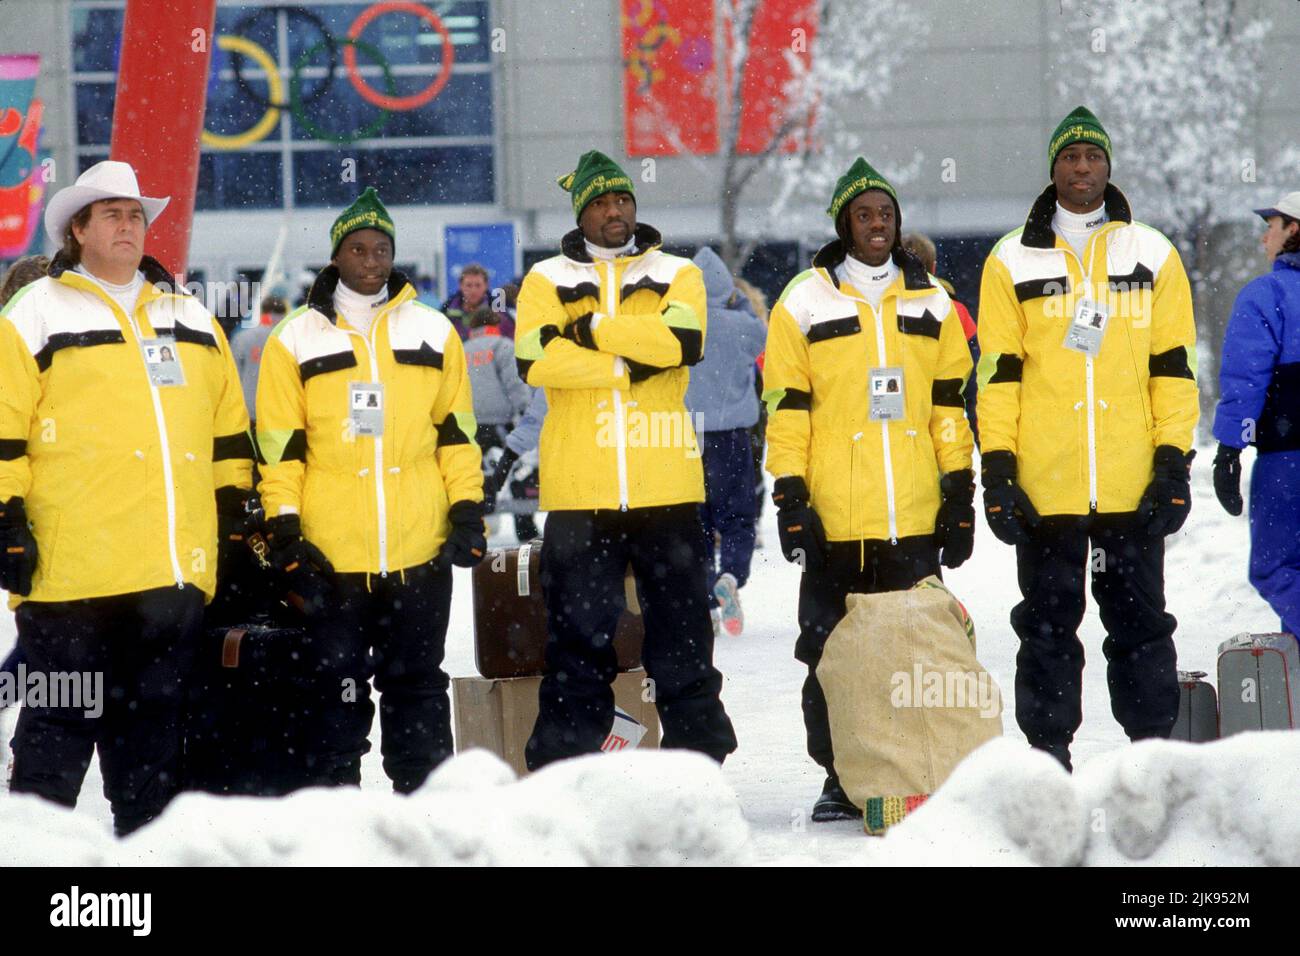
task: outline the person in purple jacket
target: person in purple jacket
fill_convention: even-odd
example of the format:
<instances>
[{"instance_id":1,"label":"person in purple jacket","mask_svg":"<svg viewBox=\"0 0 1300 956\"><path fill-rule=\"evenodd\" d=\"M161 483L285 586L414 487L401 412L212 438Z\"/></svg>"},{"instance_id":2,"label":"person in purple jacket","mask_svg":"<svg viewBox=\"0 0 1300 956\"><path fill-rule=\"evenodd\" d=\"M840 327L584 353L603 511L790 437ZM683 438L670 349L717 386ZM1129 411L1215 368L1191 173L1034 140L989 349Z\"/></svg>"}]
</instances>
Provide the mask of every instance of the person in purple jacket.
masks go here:
<instances>
[{"instance_id":1,"label":"person in purple jacket","mask_svg":"<svg viewBox=\"0 0 1300 956\"><path fill-rule=\"evenodd\" d=\"M1287 194L1276 206L1255 210L1268 224L1261 241L1273 270L1249 282L1237 296L1225 336L1220 369L1220 395L1212 432L1220 444L1214 464L1215 494L1229 515L1240 515L1244 506L1240 490L1240 451L1249 443L1257 448L1250 488L1250 581L1281 619L1284 630L1300 637L1300 193Z\"/></svg>"}]
</instances>

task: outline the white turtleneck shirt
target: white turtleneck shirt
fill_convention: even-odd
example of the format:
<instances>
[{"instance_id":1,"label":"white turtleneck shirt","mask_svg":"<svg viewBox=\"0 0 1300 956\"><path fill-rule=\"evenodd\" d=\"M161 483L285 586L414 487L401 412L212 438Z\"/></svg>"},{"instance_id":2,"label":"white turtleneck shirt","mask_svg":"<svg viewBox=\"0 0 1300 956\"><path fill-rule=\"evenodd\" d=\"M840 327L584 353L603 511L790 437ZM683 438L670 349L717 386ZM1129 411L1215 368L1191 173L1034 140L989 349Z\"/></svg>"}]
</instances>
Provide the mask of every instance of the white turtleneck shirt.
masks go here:
<instances>
[{"instance_id":1,"label":"white turtleneck shirt","mask_svg":"<svg viewBox=\"0 0 1300 956\"><path fill-rule=\"evenodd\" d=\"M1081 214L1067 211L1058 201L1052 222L1053 231L1071 246L1082 264L1087 243L1092 235L1109 220L1104 205L1095 210Z\"/></svg>"},{"instance_id":2,"label":"white turtleneck shirt","mask_svg":"<svg viewBox=\"0 0 1300 956\"><path fill-rule=\"evenodd\" d=\"M587 252L592 259L609 260L630 254L633 250L635 245L635 238L630 238L626 243L619 247L609 248L596 245L585 239L584 242Z\"/></svg>"},{"instance_id":3,"label":"white turtleneck shirt","mask_svg":"<svg viewBox=\"0 0 1300 956\"><path fill-rule=\"evenodd\" d=\"M128 316L133 316L144 281L144 277L141 271L137 270L131 281L125 284L115 284L94 275L79 263L74 270L78 273L92 280L104 290L110 297L114 299Z\"/></svg>"},{"instance_id":4,"label":"white turtleneck shirt","mask_svg":"<svg viewBox=\"0 0 1300 956\"><path fill-rule=\"evenodd\" d=\"M881 266L871 266L849 255L837 269L837 275L840 280L853 286L874 308L878 309L887 288L892 284L899 274L899 268L891 257Z\"/></svg>"},{"instance_id":5,"label":"white turtleneck shirt","mask_svg":"<svg viewBox=\"0 0 1300 956\"><path fill-rule=\"evenodd\" d=\"M349 325L367 337L375 316L388 300L389 296L386 285L380 292L373 295L364 295L353 290L340 280L335 289L333 300L335 309L342 315Z\"/></svg>"}]
</instances>

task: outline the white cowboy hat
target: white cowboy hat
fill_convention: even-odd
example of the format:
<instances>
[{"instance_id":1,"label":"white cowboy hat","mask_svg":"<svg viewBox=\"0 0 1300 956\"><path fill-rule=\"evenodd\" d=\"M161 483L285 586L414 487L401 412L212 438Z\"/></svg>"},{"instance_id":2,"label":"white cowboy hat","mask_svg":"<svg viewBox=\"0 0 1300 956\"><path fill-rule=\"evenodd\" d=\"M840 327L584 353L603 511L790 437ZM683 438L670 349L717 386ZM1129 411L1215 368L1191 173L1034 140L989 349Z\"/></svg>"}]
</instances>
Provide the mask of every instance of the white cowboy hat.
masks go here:
<instances>
[{"instance_id":1,"label":"white cowboy hat","mask_svg":"<svg viewBox=\"0 0 1300 956\"><path fill-rule=\"evenodd\" d=\"M170 201L170 197L156 198L141 196L135 170L126 162L107 160L93 165L82 173L73 185L58 192L48 202L44 215L44 224L47 235L55 245L62 245L68 224L79 211L95 201L110 199L131 199L139 201L143 207L147 228L161 214Z\"/></svg>"}]
</instances>

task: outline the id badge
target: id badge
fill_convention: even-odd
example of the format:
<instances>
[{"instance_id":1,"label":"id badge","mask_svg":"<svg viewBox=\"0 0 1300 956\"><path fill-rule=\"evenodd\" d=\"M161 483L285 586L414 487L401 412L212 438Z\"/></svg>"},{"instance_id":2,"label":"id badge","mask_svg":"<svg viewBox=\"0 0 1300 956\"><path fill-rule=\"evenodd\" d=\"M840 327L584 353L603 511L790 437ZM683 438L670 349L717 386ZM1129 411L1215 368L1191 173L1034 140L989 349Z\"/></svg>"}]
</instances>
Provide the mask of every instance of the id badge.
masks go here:
<instances>
[{"instance_id":1,"label":"id badge","mask_svg":"<svg viewBox=\"0 0 1300 956\"><path fill-rule=\"evenodd\" d=\"M383 384L351 382L349 386L350 402L350 419L354 434L375 437L382 437L384 419L383 412Z\"/></svg>"},{"instance_id":2,"label":"id badge","mask_svg":"<svg viewBox=\"0 0 1300 956\"><path fill-rule=\"evenodd\" d=\"M1074 317L1063 343L1066 348L1094 357L1099 353L1109 316L1105 305L1086 297L1079 300L1076 306Z\"/></svg>"},{"instance_id":3,"label":"id badge","mask_svg":"<svg viewBox=\"0 0 1300 956\"><path fill-rule=\"evenodd\" d=\"M869 375L869 418L873 421L890 421L901 420L905 417L904 388L904 375L902 367L877 367L871 369Z\"/></svg>"},{"instance_id":4,"label":"id badge","mask_svg":"<svg viewBox=\"0 0 1300 956\"><path fill-rule=\"evenodd\" d=\"M141 347L151 385L158 387L184 386L185 381L176 341L173 337L158 337L141 340Z\"/></svg>"}]
</instances>

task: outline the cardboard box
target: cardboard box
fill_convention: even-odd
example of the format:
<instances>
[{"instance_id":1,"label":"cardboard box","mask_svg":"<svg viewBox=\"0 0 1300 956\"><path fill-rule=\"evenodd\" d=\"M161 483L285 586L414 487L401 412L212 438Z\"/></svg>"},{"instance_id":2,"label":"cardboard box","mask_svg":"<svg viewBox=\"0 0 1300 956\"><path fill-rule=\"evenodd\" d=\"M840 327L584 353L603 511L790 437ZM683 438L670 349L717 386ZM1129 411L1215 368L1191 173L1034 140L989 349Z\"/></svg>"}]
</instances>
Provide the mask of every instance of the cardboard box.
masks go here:
<instances>
[{"instance_id":1,"label":"cardboard box","mask_svg":"<svg viewBox=\"0 0 1300 956\"><path fill-rule=\"evenodd\" d=\"M521 776L527 774L524 753L538 714L538 695L541 677L494 679L473 676L452 679L452 688L456 752L460 752L477 747L484 748L501 757ZM647 731L636 746L658 748L660 731L655 704L642 700L644 670L618 673L613 684L616 707L645 727ZM617 740L606 742L606 750L622 749ZM620 719L616 716L614 726L619 727Z\"/></svg>"}]
</instances>

